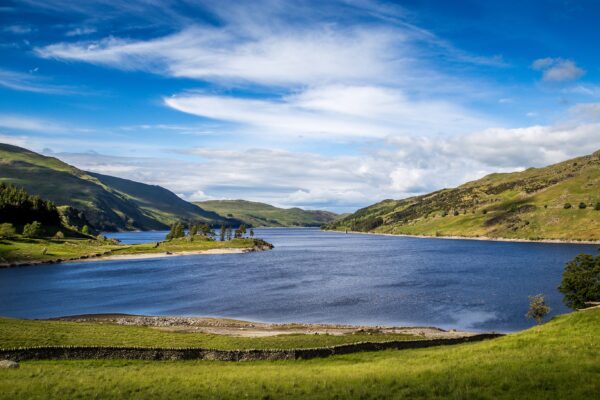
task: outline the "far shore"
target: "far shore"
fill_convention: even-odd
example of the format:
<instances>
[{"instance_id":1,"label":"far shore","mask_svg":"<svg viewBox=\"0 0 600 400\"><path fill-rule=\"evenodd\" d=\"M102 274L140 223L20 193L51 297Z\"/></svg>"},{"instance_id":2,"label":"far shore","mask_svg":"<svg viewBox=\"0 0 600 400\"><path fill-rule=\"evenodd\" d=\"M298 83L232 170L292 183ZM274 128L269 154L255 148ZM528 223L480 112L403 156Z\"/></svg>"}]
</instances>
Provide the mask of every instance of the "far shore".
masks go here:
<instances>
[{"instance_id":1,"label":"far shore","mask_svg":"<svg viewBox=\"0 0 600 400\"><path fill-rule=\"evenodd\" d=\"M572 240L550 239L542 239L536 240L513 238L494 238L483 236L470 237L466 236L436 236L422 235L398 234L374 232L370 232L335 230L323 230L321 231L329 232L370 235L382 236L405 237L417 238L434 239L457 240L474 240L483 241L506 242L531 243L567 244L584 244L588 245L590 244L595 245L600 244L600 241L584 240Z\"/></svg>"}]
</instances>

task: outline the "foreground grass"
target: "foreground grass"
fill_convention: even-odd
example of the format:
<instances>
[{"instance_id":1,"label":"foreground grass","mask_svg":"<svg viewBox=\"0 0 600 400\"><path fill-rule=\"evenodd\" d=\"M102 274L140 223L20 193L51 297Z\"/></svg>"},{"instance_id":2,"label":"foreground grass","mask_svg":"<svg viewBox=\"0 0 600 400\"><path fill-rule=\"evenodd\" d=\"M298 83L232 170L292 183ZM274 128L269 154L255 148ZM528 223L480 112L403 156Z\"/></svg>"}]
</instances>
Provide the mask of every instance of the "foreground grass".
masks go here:
<instances>
[{"instance_id":1,"label":"foreground grass","mask_svg":"<svg viewBox=\"0 0 600 400\"><path fill-rule=\"evenodd\" d=\"M192 242L185 238L160 242L157 247L156 243L149 243L130 245L116 244L110 241L87 239L64 239L60 240L50 239L33 239L20 237L12 239L6 239L0 240L0 264L23 263L41 261L52 261L94 256L99 254L116 255L155 254L168 252L175 253L179 252L231 248L251 248L262 243L254 239L247 238L224 241L205 240L202 236L197 236Z\"/></svg>"},{"instance_id":2,"label":"foreground grass","mask_svg":"<svg viewBox=\"0 0 600 400\"><path fill-rule=\"evenodd\" d=\"M196 347L218 349L278 349L319 347L367 341L415 340L421 338L417 336L398 334L372 334L324 335L292 334L267 337L235 337L211 334L195 333L168 332L149 327L131 326L123 326L110 324L55 321L37 321L0 318L0 348L30 347L39 346L121 346L144 347L172 347L177 348Z\"/></svg>"},{"instance_id":3,"label":"foreground grass","mask_svg":"<svg viewBox=\"0 0 600 400\"><path fill-rule=\"evenodd\" d=\"M0 398L260 398L364 398L457 399L596 399L600 389L600 310L589 310L559 317L541 327L485 342L427 349L363 353L304 361L245 362L235 363L200 361L149 362L145 361L51 361L23 362L19 370L0 370Z\"/></svg>"}]
</instances>

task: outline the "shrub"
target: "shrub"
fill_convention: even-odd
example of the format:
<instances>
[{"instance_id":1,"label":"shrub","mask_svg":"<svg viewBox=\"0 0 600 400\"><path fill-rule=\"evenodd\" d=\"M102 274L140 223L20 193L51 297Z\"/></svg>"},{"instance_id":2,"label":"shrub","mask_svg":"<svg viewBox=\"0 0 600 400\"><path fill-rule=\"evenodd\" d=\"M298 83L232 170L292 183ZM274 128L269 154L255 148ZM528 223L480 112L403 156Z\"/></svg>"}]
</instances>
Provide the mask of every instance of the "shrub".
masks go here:
<instances>
[{"instance_id":1,"label":"shrub","mask_svg":"<svg viewBox=\"0 0 600 400\"><path fill-rule=\"evenodd\" d=\"M580 202L578 206L580 210L581 209L585 209L587 206L587 204L583 202Z\"/></svg>"},{"instance_id":2,"label":"shrub","mask_svg":"<svg viewBox=\"0 0 600 400\"><path fill-rule=\"evenodd\" d=\"M90 229L88 225L84 225L82 228L81 232L86 235L90 234Z\"/></svg>"},{"instance_id":3,"label":"shrub","mask_svg":"<svg viewBox=\"0 0 600 400\"><path fill-rule=\"evenodd\" d=\"M42 226L40 222L36 221L33 222L25 225L23 230L23 234L24 236L33 238L42 236Z\"/></svg>"},{"instance_id":4,"label":"shrub","mask_svg":"<svg viewBox=\"0 0 600 400\"><path fill-rule=\"evenodd\" d=\"M4 238L8 238L13 237L16 235L16 231L13 225L9 223L4 223L0 224L0 237Z\"/></svg>"},{"instance_id":5,"label":"shrub","mask_svg":"<svg viewBox=\"0 0 600 400\"><path fill-rule=\"evenodd\" d=\"M54 236L55 239L64 239L65 237L64 233L61 231L57 231L55 235Z\"/></svg>"},{"instance_id":6,"label":"shrub","mask_svg":"<svg viewBox=\"0 0 600 400\"><path fill-rule=\"evenodd\" d=\"M530 319L535 319L536 323L540 324L545 316L551 311L550 307L546 304L545 299L543 294L537 294L539 295L529 296L529 308L526 317Z\"/></svg>"},{"instance_id":7,"label":"shrub","mask_svg":"<svg viewBox=\"0 0 600 400\"><path fill-rule=\"evenodd\" d=\"M600 202L597 202L594 208L596 210L600 210Z\"/></svg>"},{"instance_id":8,"label":"shrub","mask_svg":"<svg viewBox=\"0 0 600 400\"><path fill-rule=\"evenodd\" d=\"M453 214L454 216L458 216L459 215L459 211L455 210Z\"/></svg>"},{"instance_id":9,"label":"shrub","mask_svg":"<svg viewBox=\"0 0 600 400\"><path fill-rule=\"evenodd\" d=\"M572 208L572 205L569 203L565 203L564 205L564 209L568 209Z\"/></svg>"},{"instance_id":10,"label":"shrub","mask_svg":"<svg viewBox=\"0 0 600 400\"><path fill-rule=\"evenodd\" d=\"M600 255L596 256L585 254L580 254L567 264L563 273L561 284L558 289L564 294L564 303L569 307L573 309L584 308L587 306L586 302L595 302L600 301Z\"/></svg>"},{"instance_id":11,"label":"shrub","mask_svg":"<svg viewBox=\"0 0 600 400\"><path fill-rule=\"evenodd\" d=\"M482 212L484 215L487 214L488 210L484 209Z\"/></svg>"}]
</instances>

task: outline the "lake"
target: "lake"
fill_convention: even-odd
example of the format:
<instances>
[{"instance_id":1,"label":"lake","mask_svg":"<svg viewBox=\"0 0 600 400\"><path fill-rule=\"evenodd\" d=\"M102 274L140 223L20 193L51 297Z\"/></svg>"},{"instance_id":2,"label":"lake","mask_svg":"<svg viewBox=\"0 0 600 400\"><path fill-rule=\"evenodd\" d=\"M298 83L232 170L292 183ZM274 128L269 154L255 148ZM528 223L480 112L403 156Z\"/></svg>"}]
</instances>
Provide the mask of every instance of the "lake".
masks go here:
<instances>
[{"instance_id":1,"label":"lake","mask_svg":"<svg viewBox=\"0 0 600 400\"><path fill-rule=\"evenodd\" d=\"M520 330L533 324L524 318L528 305L527 295L545 293L554 314L567 312L557 289L565 263L581 252L596 253L596 245L496 242L413 238L322 232L317 229L265 229L255 229L256 235L274 244L273 251L243 254L180 256L170 258L69 263L0 270L0 315L29 318L42 318L89 313L123 313L157 315L213 316L269 322L319 322L415 326L433 326L481 331L493 330L504 332ZM129 243L163 240L166 232L128 232L108 235Z\"/></svg>"}]
</instances>

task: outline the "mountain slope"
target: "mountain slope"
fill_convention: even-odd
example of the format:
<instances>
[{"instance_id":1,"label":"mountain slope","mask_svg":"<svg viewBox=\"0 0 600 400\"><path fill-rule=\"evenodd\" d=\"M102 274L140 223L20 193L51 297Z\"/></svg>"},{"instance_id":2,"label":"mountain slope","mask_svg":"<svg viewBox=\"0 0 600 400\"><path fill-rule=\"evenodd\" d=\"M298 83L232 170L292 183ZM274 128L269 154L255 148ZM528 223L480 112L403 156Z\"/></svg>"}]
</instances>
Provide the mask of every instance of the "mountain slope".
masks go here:
<instances>
[{"instance_id":1,"label":"mountain slope","mask_svg":"<svg viewBox=\"0 0 600 400\"><path fill-rule=\"evenodd\" d=\"M298 208L293 208L287 209L275 207L264 203L241 200L212 200L210 201L197 202L193 203L205 209L213 211L224 217L235 218L241 220L247 225L258 226L283 227L292 226L320 226L325 223L331 222L337 215L328 211L310 210L305 210Z\"/></svg>"},{"instance_id":2,"label":"mountain slope","mask_svg":"<svg viewBox=\"0 0 600 400\"><path fill-rule=\"evenodd\" d=\"M445 189L425 195L399 200L387 200L359 210L355 213L326 225L325 229L434 236L460 236L473 237L482 236L495 238L578 240L600 240L600 157L600 151L591 155L577 158L542 168L530 168L521 172L492 174L478 180L467 183L453 189Z\"/></svg>"},{"instance_id":3,"label":"mountain slope","mask_svg":"<svg viewBox=\"0 0 600 400\"><path fill-rule=\"evenodd\" d=\"M82 171L55 158L44 156L20 147L0 143L0 181L14 184L23 188L32 194L38 195L59 205L68 205L83 211L86 217L97 230L165 229L169 224L179 220L188 220L197 222L222 223L224 219L214 214L203 210L186 202L164 188ZM226 220L228 224L236 224L231 220Z\"/></svg>"}]
</instances>

